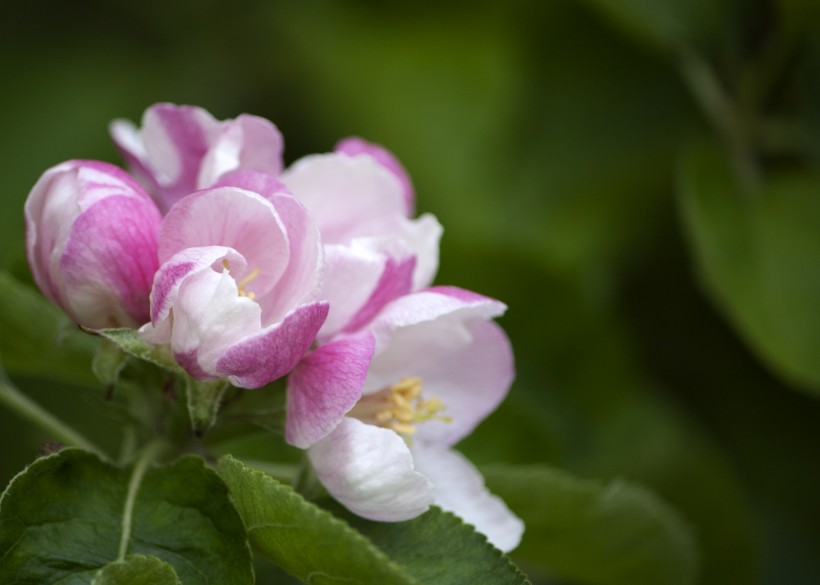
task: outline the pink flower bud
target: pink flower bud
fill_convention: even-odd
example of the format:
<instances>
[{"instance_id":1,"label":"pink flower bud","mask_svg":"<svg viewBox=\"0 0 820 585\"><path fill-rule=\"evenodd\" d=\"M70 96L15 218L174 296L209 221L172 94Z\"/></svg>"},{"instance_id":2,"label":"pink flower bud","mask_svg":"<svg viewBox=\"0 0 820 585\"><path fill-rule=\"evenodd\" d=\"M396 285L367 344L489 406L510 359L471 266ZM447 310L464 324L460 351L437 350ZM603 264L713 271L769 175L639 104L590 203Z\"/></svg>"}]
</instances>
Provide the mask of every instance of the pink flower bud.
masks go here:
<instances>
[{"instance_id":1,"label":"pink flower bud","mask_svg":"<svg viewBox=\"0 0 820 585\"><path fill-rule=\"evenodd\" d=\"M47 170L32 189L25 205L27 258L35 280L44 295L67 312L77 324L93 328L125 326L135 327L149 320L149 295L154 274L158 268L157 235L162 217L149 195L121 169L102 161L67 161Z\"/></svg>"}]
</instances>

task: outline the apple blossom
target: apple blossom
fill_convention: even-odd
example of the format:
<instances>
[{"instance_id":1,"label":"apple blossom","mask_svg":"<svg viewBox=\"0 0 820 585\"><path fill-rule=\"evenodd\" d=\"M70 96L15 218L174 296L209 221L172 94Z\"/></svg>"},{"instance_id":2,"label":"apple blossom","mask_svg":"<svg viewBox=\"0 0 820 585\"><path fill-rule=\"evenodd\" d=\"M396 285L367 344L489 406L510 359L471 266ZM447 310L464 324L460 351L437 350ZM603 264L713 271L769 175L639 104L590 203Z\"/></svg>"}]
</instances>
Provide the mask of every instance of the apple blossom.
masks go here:
<instances>
[{"instance_id":1,"label":"apple blossom","mask_svg":"<svg viewBox=\"0 0 820 585\"><path fill-rule=\"evenodd\" d=\"M115 120L110 127L111 136L134 174L155 197L164 213L179 199L198 189L211 187L223 174L236 170L257 170L275 176L282 170L282 138L277 128L265 118L244 114L232 120L218 121L202 108L161 103L150 107L143 115L141 130L126 120Z\"/></svg>"},{"instance_id":2,"label":"apple blossom","mask_svg":"<svg viewBox=\"0 0 820 585\"><path fill-rule=\"evenodd\" d=\"M340 337L310 354L295 369L289 378L286 440L306 449L317 476L331 495L356 514L373 520L400 521L422 514L432 503L453 511L472 524L502 550L512 550L520 540L524 526L499 499L488 492L478 471L451 447L475 428L504 398L514 377L512 352L506 335L491 319L505 312L503 303L454 287L436 287L394 299L360 333ZM375 355L363 381L355 362L366 362L369 352ZM350 380L338 377L338 363L349 363Z\"/></svg>"},{"instance_id":3,"label":"apple blossom","mask_svg":"<svg viewBox=\"0 0 820 585\"><path fill-rule=\"evenodd\" d=\"M45 296L65 310L77 324L92 328L117 327L136 327L147 321L149 316L149 294L153 277L158 266L157 251L157 234L161 220L160 213L148 194L121 169L103 162L74 160L52 167L43 174L30 193L25 205L27 255L34 279Z\"/></svg>"},{"instance_id":4,"label":"apple blossom","mask_svg":"<svg viewBox=\"0 0 820 585\"><path fill-rule=\"evenodd\" d=\"M236 386L256 388L288 373L311 345L327 314L328 303L315 299L322 263L322 249L318 232L304 207L284 190L269 193L267 198L254 191L236 186L220 186L193 193L178 201L165 216L159 235L159 257L162 264L156 276L151 294L151 322L142 329L145 340L155 344L169 344L177 362L195 378L201 380L227 378Z\"/></svg>"},{"instance_id":5,"label":"apple blossom","mask_svg":"<svg viewBox=\"0 0 820 585\"><path fill-rule=\"evenodd\" d=\"M438 268L438 247L442 227L432 215L426 214L414 220L407 217L413 206L413 190L407 174L392 154L381 147L351 137L341 142L334 153L307 156L297 161L282 173L280 179L295 196L304 203L317 222L325 247L326 264L322 294L330 303L330 312L320 337L326 339L340 332L351 332L361 328L388 302L403 295L430 285Z\"/></svg>"}]
</instances>

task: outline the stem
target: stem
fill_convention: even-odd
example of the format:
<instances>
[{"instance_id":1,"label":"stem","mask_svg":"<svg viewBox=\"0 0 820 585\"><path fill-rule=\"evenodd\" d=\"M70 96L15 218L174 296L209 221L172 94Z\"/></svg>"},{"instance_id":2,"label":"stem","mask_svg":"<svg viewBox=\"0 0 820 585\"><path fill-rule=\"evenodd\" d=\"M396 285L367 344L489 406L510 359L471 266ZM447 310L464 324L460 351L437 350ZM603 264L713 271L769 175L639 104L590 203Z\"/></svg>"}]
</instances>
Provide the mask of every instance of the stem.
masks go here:
<instances>
[{"instance_id":1,"label":"stem","mask_svg":"<svg viewBox=\"0 0 820 585\"><path fill-rule=\"evenodd\" d=\"M0 401L22 417L28 420L47 432L65 444L75 446L94 453L102 458L107 459L106 455L90 441L25 395L5 379L0 379Z\"/></svg>"},{"instance_id":2,"label":"stem","mask_svg":"<svg viewBox=\"0 0 820 585\"><path fill-rule=\"evenodd\" d=\"M121 529L121 538L117 560L124 560L127 552L132 529L133 513L137 495L144 476L151 462L156 458L163 446L163 442L158 441L150 444L146 447L139 459L135 465L130 478L123 514Z\"/></svg>"},{"instance_id":3,"label":"stem","mask_svg":"<svg viewBox=\"0 0 820 585\"><path fill-rule=\"evenodd\" d=\"M760 186L760 173L744 132L739 114L707 62L689 48L680 48L679 53L682 73L697 101L726 144L742 192L747 195L754 193Z\"/></svg>"}]
</instances>

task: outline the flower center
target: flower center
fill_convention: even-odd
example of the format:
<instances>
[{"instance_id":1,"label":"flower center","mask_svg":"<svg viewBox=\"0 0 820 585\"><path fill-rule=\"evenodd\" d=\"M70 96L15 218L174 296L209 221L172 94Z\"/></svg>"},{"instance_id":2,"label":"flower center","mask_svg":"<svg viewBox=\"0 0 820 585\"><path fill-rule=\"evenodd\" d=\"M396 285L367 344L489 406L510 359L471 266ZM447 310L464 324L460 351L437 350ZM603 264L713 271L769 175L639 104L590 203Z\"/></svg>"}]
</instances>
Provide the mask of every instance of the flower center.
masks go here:
<instances>
[{"instance_id":1,"label":"flower center","mask_svg":"<svg viewBox=\"0 0 820 585\"><path fill-rule=\"evenodd\" d=\"M437 420L443 422L451 422L452 418L438 414L447 407L440 399L434 396L427 398L422 397L422 380L418 377L404 377L398 382L381 391L371 395L363 396L349 414L365 422L390 429L407 438L418 432L414 424L430 420Z\"/></svg>"},{"instance_id":2,"label":"flower center","mask_svg":"<svg viewBox=\"0 0 820 585\"><path fill-rule=\"evenodd\" d=\"M252 292L248 292L244 289L249 283L259 276L260 272L261 272L259 268L254 268L247 276L237 283L238 291L238 295L242 297L246 297L251 300L255 300L255 294ZM225 259L223 259L222 263L225 269L230 272L229 262Z\"/></svg>"}]
</instances>

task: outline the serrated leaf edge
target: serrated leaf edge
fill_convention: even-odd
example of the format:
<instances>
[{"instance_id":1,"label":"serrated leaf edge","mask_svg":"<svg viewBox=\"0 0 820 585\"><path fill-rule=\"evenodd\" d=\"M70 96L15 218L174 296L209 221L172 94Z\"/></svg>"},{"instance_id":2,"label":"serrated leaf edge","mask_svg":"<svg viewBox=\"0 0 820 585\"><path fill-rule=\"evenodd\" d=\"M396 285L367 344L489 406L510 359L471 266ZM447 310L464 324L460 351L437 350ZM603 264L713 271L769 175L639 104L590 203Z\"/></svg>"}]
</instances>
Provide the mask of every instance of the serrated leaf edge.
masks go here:
<instances>
[{"instance_id":1,"label":"serrated leaf edge","mask_svg":"<svg viewBox=\"0 0 820 585\"><path fill-rule=\"evenodd\" d=\"M287 485L280 482L266 473L248 466L241 461L229 455L225 455L219 458L218 469L222 467L223 463L238 465L255 476L260 476L263 481L285 494L288 499L298 501L313 517L325 517L334 525L357 541L378 559L384 561L385 565L389 567L391 571L396 571L411 584L422 585L417 579L408 573L407 568L392 559L369 539L340 518L310 502ZM261 528L264 526L250 527L245 523L249 538L254 530Z\"/></svg>"}]
</instances>

